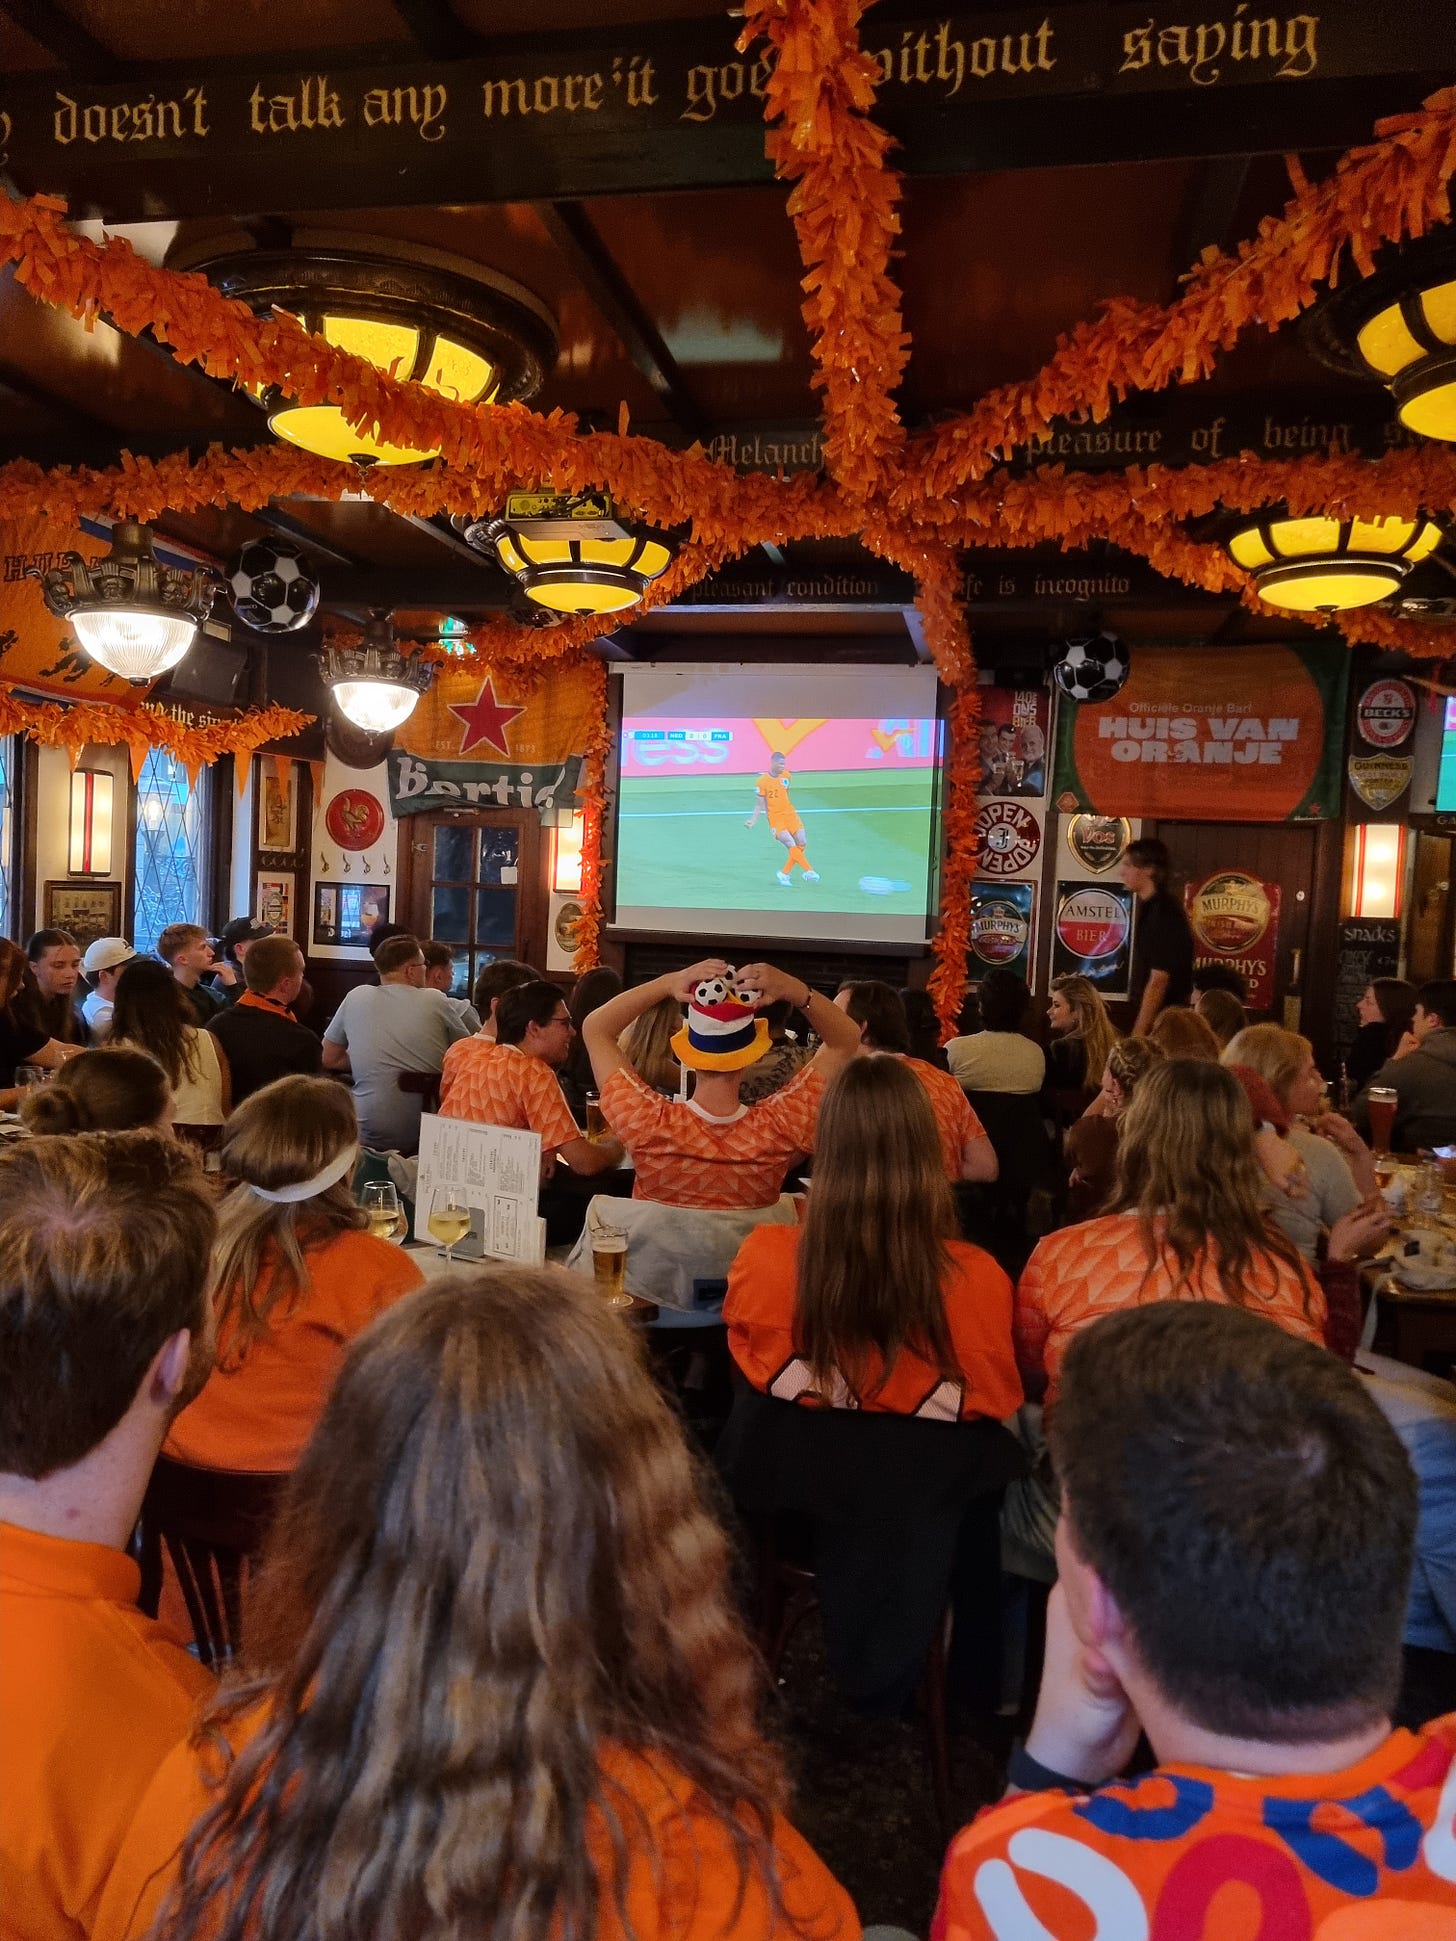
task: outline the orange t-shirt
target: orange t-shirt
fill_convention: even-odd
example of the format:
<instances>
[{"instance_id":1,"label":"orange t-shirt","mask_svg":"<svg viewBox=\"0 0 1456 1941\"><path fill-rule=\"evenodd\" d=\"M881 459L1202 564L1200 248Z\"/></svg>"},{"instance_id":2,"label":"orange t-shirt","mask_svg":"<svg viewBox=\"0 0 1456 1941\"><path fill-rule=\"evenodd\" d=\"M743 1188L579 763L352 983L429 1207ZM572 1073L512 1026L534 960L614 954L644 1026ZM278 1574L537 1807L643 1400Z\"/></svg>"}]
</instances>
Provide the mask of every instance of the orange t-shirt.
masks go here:
<instances>
[{"instance_id":1,"label":"orange t-shirt","mask_svg":"<svg viewBox=\"0 0 1456 1941\"><path fill-rule=\"evenodd\" d=\"M251 1344L239 1367L223 1368L226 1338L219 1340L219 1363L196 1399L175 1419L164 1447L166 1454L182 1462L208 1468L275 1473L291 1471L314 1428L348 1346L380 1313L424 1281L419 1267L400 1247L364 1232L348 1231L305 1253L310 1287L274 1308L267 1330Z\"/></svg>"},{"instance_id":2,"label":"orange t-shirt","mask_svg":"<svg viewBox=\"0 0 1456 1941\"><path fill-rule=\"evenodd\" d=\"M944 1306L956 1363L965 1380L946 1382L939 1370L908 1349L902 1349L886 1384L862 1404L868 1410L947 1420L978 1416L1006 1419L1024 1399L1011 1344L1012 1283L991 1256L967 1242L951 1241L949 1249L953 1266L943 1285ZM732 1357L752 1386L780 1399L851 1407L846 1389L828 1398L811 1387L809 1369L793 1348L799 1227L757 1227L745 1239L731 1267L723 1312Z\"/></svg>"},{"instance_id":3,"label":"orange t-shirt","mask_svg":"<svg viewBox=\"0 0 1456 1941\"><path fill-rule=\"evenodd\" d=\"M1058 1941L1222 1941L1222 1937L1274 1941L1440 1941L1456 1932L1455 1716L1434 1722L1417 1734L1398 1729L1364 1760L1343 1771L1306 1777L1242 1777L1212 1768L1173 1766L1086 1795L1027 1793L987 1809L951 1843L930 1941L1024 1941L1054 1934Z\"/></svg>"},{"instance_id":4,"label":"orange t-shirt","mask_svg":"<svg viewBox=\"0 0 1456 1941\"><path fill-rule=\"evenodd\" d=\"M461 1040L446 1052L443 1063L440 1116L540 1133L543 1158L567 1142L582 1136L551 1066L515 1046L502 1046L476 1036Z\"/></svg>"},{"instance_id":5,"label":"orange t-shirt","mask_svg":"<svg viewBox=\"0 0 1456 1941\"><path fill-rule=\"evenodd\" d=\"M984 1127L959 1083L952 1075L925 1061L903 1054L895 1054L909 1067L926 1091L940 1136L947 1176L953 1182L963 1178L963 1150L968 1141L986 1136Z\"/></svg>"},{"instance_id":6,"label":"orange t-shirt","mask_svg":"<svg viewBox=\"0 0 1456 1941\"><path fill-rule=\"evenodd\" d=\"M776 1093L724 1120L708 1117L690 1103L664 1098L624 1066L611 1074L601 1088L601 1111L631 1156L636 1172L634 1196L659 1203L699 1208L762 1208L778 1200L784 1176L793 1162L813 1150L815 1124L825 1082L820 1072L811 1065Z\"/></svg>"},{"instance_id":7,"label":"orange t-shirt","mask_svg":"<svg viewBox=\"0 0 1456 1941\"><path fill-rule=\"evenodd\" d=\"M0 1934L7 1941L76 1941L90 1933L99 1897L134 1812L162 1761L186 1735L196 1703L215 1686L212 1676L135 1605L141 1577L136 1564L122 1552L103 1545L59 1539L0 1522Z\"/></svg>"},{"instance_id":8,"label":"orange t-shirt","mask_svg":"<svg viewBox=\"0 0 1456 1941\"><path fill-rule=\"evenodd\" d=\"M1211 1254L1195 1265L1193 1284L1174 1293L1176 1262L1166 1249L1150 1274L1136 1211L1105 1215L1053 1233L1038 1244L1023 1271L1016 1293L1014 1331L1018 1364L1029 1389L1034 1390L1043 1372L1046 1380L1045 1408L1053 1408L1067 1347L1079 1331L1103 1315L1137 1305L1174 1298L1225 1301ZM1293 1335L1324 1346L1326 1307L1323 1291L1303 1263L1297 1268L1264 1254L1245 1289L1249 1311L1264 1315Z\"/></svg>"},{"instance_id":9,"label":"orange t-shirt","mask_svg":"<svg viewBox=\"0 0 1456 1941\"><path fill-rule=\"evenodd\" d=\"M604 1775L629 1796L620 1811L627 1848L626 1915L637 1941L726 1941L729 1936L751 1937L751 1941L858 1941L860 1926L852 1901L808 1844L781 1815L774 1820L772 1845L786 1913L774 1920L761 1876L750 1873L738 1906L739 1874L731 1835L717 1817L698 1806L691 1782L662 1756L607 1747L601 1756ZM123 1941L144 1935L172 1879L181 1841L210 1798L196 1748L183 1744L162 1766L136 1817L113 1874L93 1934L93 1941ZM612 1880L612 1844L604 1821L594 1818L585 1836L602 1881L594 1941L624 1941L625 1933Z\"/></svg>"},{"instance_id":10,"label":"orange t-shirt","mask_svg":"<svg viewBox=\"0 0 1456 1941\"><path fill-rule=\"evenodd\" d=\"M790 800L787 784L792 780L792 774L786 770L777 778L769 773L760 774L756 784L756 793L761 798L771 830L794 834L800 826L800 819Z\"/></svg>"}]
</instances>

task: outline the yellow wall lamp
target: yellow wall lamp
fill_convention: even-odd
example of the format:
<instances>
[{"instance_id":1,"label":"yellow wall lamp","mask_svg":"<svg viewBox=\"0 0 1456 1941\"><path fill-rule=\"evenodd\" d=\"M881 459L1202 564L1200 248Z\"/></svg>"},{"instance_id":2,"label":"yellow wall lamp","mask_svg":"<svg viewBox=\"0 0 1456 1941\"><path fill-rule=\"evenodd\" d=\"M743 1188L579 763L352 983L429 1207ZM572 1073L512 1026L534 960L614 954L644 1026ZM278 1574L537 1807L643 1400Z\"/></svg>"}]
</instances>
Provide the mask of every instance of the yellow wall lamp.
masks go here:
<instances>
[{"instance_id":1,"label":"yellow wall lamp","mask_svg":"<svg viewBox=\"0 0 1456 1941\"><path fill-rule=\"evenodd\" d=\"M468 525L464 536L479 550L492 552L530 600L559 614L598 615L620 611L636 604L671 561L681 535L624 520L606 493L572 495L524 491L511 494L501 517Z\"/></svg>"},{"instance_id":2,"label":"yellow wall lamp","mask_svg":"<svg viewBox=\"0 0 1456 1941\"><path fill-rule=\"evenodd\" d=\"M1397 594L1412 568L1433 553L1443 537L1442 528L1427 517L1336 518L1331 516L1292 517L1277 508L1243 518L1223 540L1229 556L1252 574L1259 598L1268 604L1292 612L1329 613L1371 604Z\"/></svg>"}]
</instances>

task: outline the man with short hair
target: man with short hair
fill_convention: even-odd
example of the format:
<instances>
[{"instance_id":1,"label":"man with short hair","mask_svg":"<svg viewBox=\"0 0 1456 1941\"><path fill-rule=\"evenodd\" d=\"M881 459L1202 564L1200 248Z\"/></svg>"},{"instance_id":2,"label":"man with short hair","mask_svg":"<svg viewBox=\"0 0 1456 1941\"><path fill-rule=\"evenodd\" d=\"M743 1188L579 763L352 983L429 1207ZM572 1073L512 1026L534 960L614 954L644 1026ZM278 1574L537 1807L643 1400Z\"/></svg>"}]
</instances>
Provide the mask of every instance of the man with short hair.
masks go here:
<instances>
[{"instance_id":1,"label":"man with short hair","mask_svg":"<svg viewBox=\"0 0 1456 1941\"><path fill-rule=\"evenodd\" d=\"M82 1005L82 1015L94 1044L103 1044L110 1034L116 983L122 968L139 954L122 938L104 937L94 941L87 949L82 959L82 971L94 984Z\"/></svg>"},{"instance_id":2,"label":"man with short hair","mask_svg":"<svg viewBox=\"0 0 1456 1941\"><path fill-rule=\"evenodd\" d=\"M534 979L506 992L497 1003L495 1043L477 1034L451 1047L445 1055L440 1106L441 1116L533 1131L541 1135L543 1171L549 1175L555 1155L580 1176L594 1175L619 1164L624 1153L615 1139L592 1143L580 1133L555 1074L566 1058L574 1033L566 996L558 986Z\"/></svg>"},{"instance_id":3,"label":"man with short hair","mask_svg":"<svg viewBox=\"0 0 1456 1941\"><path fill-rule=\"evenodd\" d=\"M454 951L452 946L442 941L432 939L424 942L421 947L425 963L425 988L436 990L444 994L472 1035L480 1030L481 1020L475 1007L470 1001L453 995L454 971Z\"/></svg>"},{"instance_id":4,"label":"man with short hair","mask_svg":"<svg viewBox=\"0 0 1456 1941\"><path fill-rule=\"evenodd\" d=\"M1136 906L1129 983L1133 1019L1132 1035L1145 1036L1161 1009L1188 1004L1192 991L1194 946L1191 928L1180 902L1167 886L1172 861L1166 845L1156 838L1144 838L1127 845L1120 866L1121 881L1135 894Z\"/></svg>"},{"instance_id":5,"label":"man with short hair","mask_svg":"<svg viewBox=\"0 0 1456 1941\"><path fill-rule=\"evenodd\" d=\"M1356 1100L1350 1117L1362 1135L1369 1137L1368 1095L1372 1086L1393 1089L1398 1100L1390 1144L1394 1151L1409 1152L1456 1143L1456 979L1433 980L1420 987L1411 1028L1392 1057L1376 1071Z\"/></svg>"},{"instance_id":6,"label":"man with short hair","mask_svg":"<svg viewBox=\"0 0 1456 1941\"><path fill-rule=\"evenodd\" d=\"M287 1075L317 1075L323 1067L320 1040L297 1020L291 1008L304 982L305 959L291 937L270 934L250 941L242 963L247 986L239 1000L216 1015L207 1027L222 1046L231 1076L233 1106L264 1086Z\"/></svg>"},{"instance_id":7,"label":"man with short hair","mask_svg":"<svg viewBox=\"0 0 1456 1941\"><path fill-rule=\"evenodd\" d=\"M89 1030L74 998L81 971L81 953L72 934L64 930L50 927L31 934L25 945L29 976L18 1007L24 1017L57 1043L85 1046L89 1041Z\"/></svg>"},{"instance_id":8,"label":"man with short hair","mask_svg":"<svg viewBox=\"0 0 1456 1941\"><path fill-rule=\"evenodd\" d=\"M860 1052L876 1052L896 1057L907 1065L925 1089L939 1131L948 1179L981 1182L995 1181L1000 1173L997 1153L960 1084L952 1075L910 1055L909 1031L903 1001L895 989L881 980L848 980L842 983L833 1003L860 1027Z\"/></svg>"},{"instance_id":9,"label":"man with short hair","mask_svg":"<svg viewBox=\"0 0 1456 1941\"><path fill-rule=\"evenodd\" d=\"M409 934L391 937L375 953L378 985L360 985L347 993L324 1034L322 1057L324 1071L352 1072L362 1144L374 1151L418 1152L422 1095L399 1090L401 1073L438 1074L449 1046L470 1034L442 992L424 989L425 962L420 942Z\"/></svg>"},{"instance_id":10,"label":"man with short hair","mask_svg":"<svg viewBox=\"0 0 1456 1941\"><path fill-rule=\"evenodd\" d=\"M1246 978L1232 966L1215 962L1205 962L1194 966L1191 979L1191 986L1196 1009L1196 999L1203 994L1215 991L1224 992L1236 999L1240 1005L1246 1005L1248 997L1248 986Z\"/></svg>"},{"instance_id":11,"label":"man with short hair","mask_svg":"<svg viewBox=\"0 0 1456 1941\"><path fill-rule=\"evenodd\" d=\"M154 1132L16 1140L0 1153L0 1640L0 1931L18 1937L86 1937L120 1842L157 1767L187 1732L196 1703L214 1687L211 1675L136 1606L140 1572L126 1551L155 1459L172 1419L202 1386L212 1358L212 1320L206 1285L216 1222L210 1195L188 1149Z\"/></svg>"},{"instance_id":12,"label":"man with short hair","mask_svg":"<svg viewBox=\"0 0 1456 1941\"><path fill-rule=\"evenodd\" d=\"M526 984L541 981L541 974L522 962L502 957L484 965L477 974L473 994L474 1007L480 1020L479 1035L491 1042L496 1042L496 1013L501 998L509 991Z\"/></svg>"},{"instance_id":13,"label":"man with short hair","mask_svg":"<svg viewBox=\"0 0 1456 1941\"><path fill-rule=\"evenodd\" d=\"M203 974L212 971L216 961L216 954L206 932L197 924L177 923L166 927L158 938L157 955L170 968L175 979L186 991L197 1025L204 1026L225 1007L226 999L211 986L200 982ZM217 969L218 978L225 988L237 980L237 973L230 964Z\"/></svg>"},{"instance_id":14,"label":"man with short hair","mask_svg":"<svg viewBox=\"0 0 1456 1941\"><path fill-rule=\"evenodd\" d=\"M1008 1797L956 1837L948 1856L931 1941L1010 1941L1010 1936L1211 1937L1234 1931L1281 1937L1442 1934L1456 1930L1456 1848L1452 1841L1456 1717L1414 1733L1391 1730L1416 1515L1415 1480L1394 1431L1338 1358L1236 1307L1181 1301L1130 1309L1097 1322L1073 1342L1050 1440L1063 1495L1040 1700L1026 1746L1011 1755ZM1118 1781L1142 1731L1160 1764L1153 1774Z\"/></svg>"}]
</instances>

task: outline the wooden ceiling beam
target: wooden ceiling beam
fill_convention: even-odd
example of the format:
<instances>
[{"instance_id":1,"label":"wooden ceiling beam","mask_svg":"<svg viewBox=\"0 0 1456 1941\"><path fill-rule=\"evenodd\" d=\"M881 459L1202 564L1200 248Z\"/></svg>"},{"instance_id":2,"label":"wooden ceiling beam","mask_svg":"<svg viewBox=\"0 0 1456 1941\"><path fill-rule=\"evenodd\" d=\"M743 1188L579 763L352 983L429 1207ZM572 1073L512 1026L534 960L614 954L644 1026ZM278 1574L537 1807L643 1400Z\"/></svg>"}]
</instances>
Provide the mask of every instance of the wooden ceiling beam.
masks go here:
<instances>
[{"instance_id":1,"label":"wooden ceiling beam","mask_svg":"<svg viewBox=\"0 0 1456 1941\"><path fill-rule=\"evenodd\" d=\"M53 55L73 78L91 82L114 81L123 78L128 66L78 21L49 0L4 0L0 8L23 32Z\"/></svg>"},{"instance_id":2,"label":"wooden ceiling beam","mask_svg":"<svg viewBox=\"0 0 1456 1941\"><path fill-rule=\"evenodd\" d=\"M606 321L681 431L695 439L707 431L706 420L690 392L674 357L583 206L574 200L535 203L535 209L571 272Z\"/></svg>"}]
</instances>

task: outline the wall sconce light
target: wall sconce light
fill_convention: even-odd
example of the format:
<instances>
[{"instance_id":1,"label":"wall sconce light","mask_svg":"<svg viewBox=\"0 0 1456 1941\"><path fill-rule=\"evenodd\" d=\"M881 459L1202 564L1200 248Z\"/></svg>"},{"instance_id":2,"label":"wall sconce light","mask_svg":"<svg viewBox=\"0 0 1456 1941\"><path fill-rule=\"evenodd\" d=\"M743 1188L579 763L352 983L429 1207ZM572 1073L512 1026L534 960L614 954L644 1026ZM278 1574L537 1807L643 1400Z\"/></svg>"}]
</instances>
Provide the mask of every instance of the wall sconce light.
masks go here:
<instances>
[{"instance_id":1,"label":"wall sconce light","mask_svg":"<svg viewBox=\"0 0 1456 1941\"><path fill-rule=\"evenodd\" d=\"M552 891L559 894L577 894L582 888L582 859L584 818L580 810L571 812L567 821L558 823L553 832L552 877Z\"/></svg>"},{"instance_id":2,"label":"wall sconce light","mask_svg":"<svg viewBox=\"0 0 1456 1941\"><path fill-rule=\"evenodd\" d=\"M1404 825L1359 824L1352 831L1349 913L1353 918L1394 919L1400 917L1403 900L1407 833Z\"/></svg>"},{"instance_id":3,"label":"wall sconce light","mask_svg":"<svg viewBox=\"0 0 1456 1941\"><path fill-rule=\"evenodd\" d=\"M110 876L112 867L114 778L109 772L77 770L71 776L68 869L72 875Z\"/></svg>"}]
</instances>

